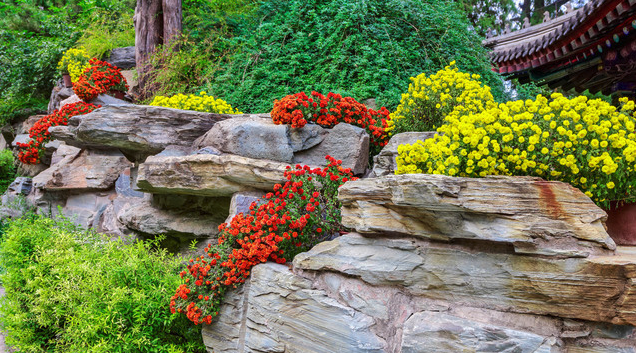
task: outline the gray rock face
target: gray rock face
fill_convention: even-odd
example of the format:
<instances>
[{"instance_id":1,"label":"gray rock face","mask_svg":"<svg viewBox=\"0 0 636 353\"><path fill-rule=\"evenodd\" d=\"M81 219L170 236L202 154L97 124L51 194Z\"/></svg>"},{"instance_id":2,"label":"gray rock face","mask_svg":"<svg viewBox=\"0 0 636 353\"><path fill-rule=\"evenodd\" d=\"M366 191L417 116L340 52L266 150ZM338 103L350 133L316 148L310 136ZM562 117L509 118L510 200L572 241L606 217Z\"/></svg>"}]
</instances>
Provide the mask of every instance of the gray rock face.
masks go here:
<instances>
[{"instance_id":1,"label":"gray rock face","mask_svg":"<svg viewBox=\"0 0 636 353\"><path fill-rule=\"evenodd\" d=\"M220 317L218 321L203 329L204 342L211 352L296 352L300 353L325 352L384 352L384 342L370 331L374 321L368 316L342 305L319 290L312 289L311 281L291 273L286 266L266 262L253 268L250 283L243 288L243 299L233 304L243 306L243 311L229 309L233 315ZM220 330L231 333L233 340L217 335Z\"/></svg>"},{"instance_id":2,"label":"gray rock face","mask_svg":"<svg viewBox=\"0 0 636 353\"><path fill-rule=\"evenodd\" d=\"M74 94L68 98L65 99L60 102L60 107L62 107L68 104L70 104L82 101L76 94Z\"/></svg>"},{"instance_id":3,"label":"gray rock face","mask_svg":"<svg viewBox=\"0 0 636 353\"><path fill-rule=\"evenodd\" d=\"M153 207L151 203L147 201L145 202L139 202L126 209L120 216L120 221L130 229L144 233L153 235L164 234L168 236L186 239L201 238L210 238L218 233L218 226L225 220L225 214L215 215L204 214L200 212L163 210Z\"/></svg>"},{"instance_id":4,"label":"gray rock face","mask_svg":"<svg viewBox=\"0 0 636 353\"><path fill-rule=\"evenodd\" d=\"M369 137L364 129L344 123L340 123L331 129L320 144L310 149L296 153L293 158L293 163L305 165L310 165L325 166L325 156L330 155L335 158L342 160L342 167L351 169L355 175L364 173L368 165L369 153Z\"/></svg>"},{"instance_id":5,"label":"gray rock face","mask_svg":"<svg viewBox=\"0 0 636 353\"><path fill-rule=\"evenodd\" d=\"M632 264L636 265L636 258L630 252L619 252L611 256L588 259L551 259L505 253L504 249L493 249L493 245L466 249L422 241L412 238L395 239L364 237L356 233L351 233L331 241L321 243L308 252L300 254L294 259L294 265L297 269L312 271L332 271L358 278L373 286L398 286L411 295L441 300L448 300L468 306L508 311L632 325L636 324L636 296L633 291L636 283L622 275L621 267L631 268ZM617 305L615 299L622 296L621 304ZM495 252L481 252L487 249Z\"/></svg>"},{"instance_id":6,"label":"gray rock face","mask_svg":"<svg viewBox=\"0 0 636 353\"><path fill-rule=\"evenodd\" d=\"M270 118L246 117L248 118L237 118L226 120L217 124L207 133L195 143L194 150L209 146L224 152L257 159L266 159L288 163L292 162L294 152L310 148L320 143L326 134L323 128L314 124L309 124L299 129L293 129L286 125L275 125Z\"/></svg>"},{"instance_id":7,"label":"gray rock face","mask_svg":"<svg viewBox=\"0 0 636 353\"><path fill-rule=\"evenodd\" d=\"M270 119L234 118L217 123L210 131L206 133L203 137L194 147L196 149L211 146L223 152L256 159L267 159L287 163L291 162L293 155L293 151L289 143L287 134L288 126L284 125L275 125Z\"/></svg>"},{"instance_id":8,"label":"gray rock face","mask_svg":"<svg viewBox=\"0 0 636 353\"><path fill-rule=\"evenodd\" d=\"M283 181L287 164L266 160L260 160L227 154L220 155L204 154L179 157L172 157L150 156L139 168L137 179L137 186L142 191L157 194L177 194L220 197L229 197L238 192L259 190L270 191L275 184Z\"/></svg>"},{"instance_id":9,"label":"gray rock face","mask_svg":"<svg viewBox=\"0 0 636 353\"><path fill-rule=\"evenodd\" d=\"M69 220L85 228L93 228L98 229L103 214L111 202L111 200L115 195L111 192L98 192L96 193L86 193L75 195L70 195L67 200L62 212Z\"/></svg>"},{"instance_id":10,"label":"gray rock face","mask_svg":"<svg viewBox=\"0 0 636 353\"><path fill-rule=\"evenodd\" d=\"M556 348L556 338L549 339L532 333L508 329L504 327L484 324L442 313L424 312L414 313L405 323L403 336L402 353L431 352L429 353L463 352L552 353L552 347Z\"/></svg>"},{"instance_id":11,"label":"gray rock face","mask_svg":"<svg viewBox=\"0 0 636 353\"><path fill-rule=\"evenodd\" d=\"M435 136L436 132L406 132L404 133L400 133L392 136L387 145L383 148L379 154L373 157L374 164L371 177L376 177L393 174L397 168L396 158L398 154L398 146L405 144L413 144L419 140L424 141Z\"/></svg>"},{"instance_id":12,"label":"gray rock face","mask_svg":"<svg viewBox=\"0 0 636 353\"><path fill-rule=\"evenodd\" d=\"M118 67L123 70L134 68L136 64L135 46L130 46L128 47L124 47L116 48L112 49L106 59L107 62Z\"/></svg>"},{"instance_id":13,"label":"gray rock face","mask_svg":"<svg viewBox=\"0 0 636 353\"><path fill-rule=\"evenodd\" d=\"M68 144L82 148L105 149L118 148L132 160L142 162L147 156L157 154L170 145L190 147L195 139L203 135L218 122L234 116L172 109L161 107L133 105L114 105L100 108L86 115L77 116L70 118L68 126L60 126L54 127L49 130L54 138L64 141Z\"/></svg>"},{"instance_id":14,"label":"gray rock face","mask_svg":"<svg viewBox=\"0 0 636 353\"><path fill-rule=\"evenodd\" d=\"M124 105L132 105L131 103L125 100L119 99L107 94L99 94L98 96L89 102L89 103L101 106L102 107L113 105L119 106Z\"/></svg>"},{"instance_id":15,"label":"gray rock face","mask_svg":"<svg viewBox=\"0 0 636 353\"><path fill-rule=\"evenodd\" d=\"M33 181L36 188L44 189L50 191L65 191L72 190L76 191L103 190L107 190L113 187L121 172L132 165L121 153L114 151L83 151L78 155L70 154L63 158L55 165L34 177Z\"/></svg>"},{"instance_id":16,"label":"gray rock face","mask_svg":"<svg viewBox=\"0 0 636 353\"><path fill-rule=\"evenodd\" d=\"M605 231L603 223L607 215L579 190L565 183L545 181L539 178L523 177L459 178L439 175L412 174L364 179L348 182L339 189L339 199L343 204L342 213L344 225L363 233L385 232L403 234L442 240L457 239L470 239L499 242L513 246L516 252L558 256L585 256L597 252L607 252L615 248L615 244Z\"/></svg>"},{"instance_id":17,"label":"gray rock face","mask_svg":"<svg viewBox=\"0 0 636 353\"><path fill-rule=\"evenodd\" d=\"M60 102L72 96L74 92L72 88L63 87L59 84L53 87L47 111L48 111L48 115L52 113L56 110L60 108Z\"/></svg>"},{"instance_id":18,"label":"gray rock face","mask_svg":"<svg viewBox=\"0 0 636 353\"><path fill-rule=\"evenodd\" d=\"M252 203L261 200L264 194L263 192L238 192L233 195L232 196L229 210L229 214L225 222L228 223L232 220L233 217L242 212L245 215L249 214L249 208Z\"/></svg>"}]
</instances>

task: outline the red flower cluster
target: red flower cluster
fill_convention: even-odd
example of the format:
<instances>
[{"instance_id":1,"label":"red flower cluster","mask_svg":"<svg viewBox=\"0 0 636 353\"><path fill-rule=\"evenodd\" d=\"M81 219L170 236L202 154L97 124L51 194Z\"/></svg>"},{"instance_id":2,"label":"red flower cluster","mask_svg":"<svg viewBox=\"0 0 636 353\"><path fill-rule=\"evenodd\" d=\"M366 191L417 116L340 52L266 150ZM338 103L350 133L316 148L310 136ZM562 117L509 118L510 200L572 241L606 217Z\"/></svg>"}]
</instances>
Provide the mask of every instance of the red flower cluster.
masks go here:
<instances>
[{"instance_id":1,"label":"red flower cluster","mask_svg":"<svg viewBox=\"0 0 636 353\"><path fill-rule=\"evenodd\" d=\"M366 129L370 136L373 145L383 147L388 141L388 136L385 131L390 112L384 106L377 111L368 108L351 97L343 97L339 94L330 93L326 96L314 91L309 98L304 92L302 92L287 96L280 100L275 100L271 115L275 124L289 124L296 129L302 127L309 121L314 122L324 127L332 127L341 122L352 124Z\"/></svg>"},{"instance_id":2,"label":"red flower cluster","mask_svg":"<svg viewBox=\"0 0 636 353\"><path fill-rule=\"evenodd\" d=\"M328 167L312 169L307 166L296 165L295 169L289 167L285 174L287 181L284 185L276 184L273 193L266 194L262 201L251 203L249 215L239 214L234 217L229 224L223 224L219 226L220 233L217 245L208 244L203 255L191 260L186 270L181 272L181 276L186 281L178 287L170 302L171 312L184 313L194 324L205 323L210 324L213 317L217 315L224 293L231 288L235 288L247 279L253 266L271 260L282 264L291 259L297 254L308 249L319 242L339 232L342 228L341 224L340 207L337 197L337 189L348 180L354 180L350 170L340 167L341 162L327 155Z\"/></svg>"},{"instance_id":3,"label":"red flower cluster","mask_svg":"<svg viewBox=\"0 0 636 353\"><path fill-rule=\"evenodd\" d=\"M70 117L89 113L101 106L80 102L74 103L65 105L61 108L53 113L42 118L33 125L29 131L29 136L32 140L27 143L16 143L21 150L18 156L19 160L25 164L35 164L39 163L44 151L44 145L51 140L48 130L50 126L67 125Z\"/></svg>"},{"instance_id":4,"label":"red flower cluster","mask_svg":"<svg viewBox=\"0 0 636 353\"><path fill-rule=\"evenodd\" d=\"M77 82L73 83L73 88L78 97L85 101L90 101L100 94L105 93L111 90L128 91L128 85L119 68L104 61L94 58L89 61L90 67L82 74Z\"/></svg>"}]
</instances>

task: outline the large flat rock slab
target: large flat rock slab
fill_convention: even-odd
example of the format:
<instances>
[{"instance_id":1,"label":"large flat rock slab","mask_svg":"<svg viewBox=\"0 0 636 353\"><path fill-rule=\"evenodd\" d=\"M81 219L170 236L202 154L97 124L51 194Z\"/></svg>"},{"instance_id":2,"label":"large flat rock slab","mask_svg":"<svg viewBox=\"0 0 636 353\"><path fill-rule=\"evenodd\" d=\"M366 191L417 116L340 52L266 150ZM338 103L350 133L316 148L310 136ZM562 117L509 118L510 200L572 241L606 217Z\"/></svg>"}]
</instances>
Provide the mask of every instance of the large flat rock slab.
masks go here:
<instances>
[{"instance_id":1,"label":"large flat rock slab","mask_svg":"<svg viewBox=\"0 0 636 353\"><path fill-rule=\"evenodd\" d=\"M339 199L342 203L342 224L361 233L392 233L446 241L457 240L475 240L509 244L519 253L536 254L554 256L587 256L594 253L609 253L616 245L606 232L603 223L607 215L579 190L565 183L545 181L539 178L519 177L459 178L440 175L413 174L409 175L391 175L348 182L339 189Z\"/></svg>"},{"instance_id":2,"label":"large flat rock slab","mask_svg":"<svg viewBox=\"0 0 636 353\"><path fill-rule=\"evenodd\" d=\"M371 332L374 321L371 317L347 307L330 298L322 291L313 289L311 281L292 273L287 266L266 262L253 268L250 280L239 293L233 292L233 300L227 301L218 320L211 325L204 327L203 336L204 342L211 352L287 352L291 353L374 352L384 352L384 341Z\"/></svg>"},{"instance_id":3,"label":"large flat rock slab","mask_svg":"<svg viewBox=\"0 0 636 353\"><path fill-rule=\"evenodd\" d=\"M33 178L33 183L36 188L48 191L88 191L107 190L113 188L117 179L122 171L131 166L131 164L119 151L91 151L85 150L78 154L74 153L66 155L56 164L42 172Z\"/></svg>"},{"instance_id":4,"label":"large flat rock slab","mask_svg":"<svg viewBox=\"0 0 636 353\"><path fill-rule=\"evenodd\" d=\"M152 156L147 158L146 162L139 166L137 181L138 188L142 191L155 194L179 194L205 196L231 196L237 192L260 190L271 191L274 185L284 181L284 173L288 164L267 160L255 159L228 154L217 155L209 154L199 154L186 156Z\"/></svg>"},{"instance_id":5,"label":"large flat rock slab","mask_svg":"<svg viewBox=\"0 0 636 353\"><path fill-rule=\"evenodd\" d=\"M235 115L218 114L174 109L162 107L138 105L110 105L98 109L88 114L72 117L69 121L68 126L58 126L50 129L53 138L62 140L71 145L83 148L106 149L117 148L136 161L143 161L146 157L160 152L169 145L192 146L193 142L213 127L216 122L235 117Z\"/></svg>"},{"instance_id":6,"label":"large flat rock slab","mask_svg":"<svg viewBox=\"0 0 636 353\"><path fill-rule=\"evenodd\" d=\"M458 305L491 309L507 312L528 313L619 324L636 325L636 252L620 248L613 256L560 259L511 254L502 250L485 246L481 249L471 249L421 240L416 238L383 238L365 237L356 233L350 233L337 239L319 244L308 252L300 254L294 259L294 266L297 270L316 272L335 272L359 279L373 286L395 286L412 296L451 301Z\"/></svg>"}]
</instances>

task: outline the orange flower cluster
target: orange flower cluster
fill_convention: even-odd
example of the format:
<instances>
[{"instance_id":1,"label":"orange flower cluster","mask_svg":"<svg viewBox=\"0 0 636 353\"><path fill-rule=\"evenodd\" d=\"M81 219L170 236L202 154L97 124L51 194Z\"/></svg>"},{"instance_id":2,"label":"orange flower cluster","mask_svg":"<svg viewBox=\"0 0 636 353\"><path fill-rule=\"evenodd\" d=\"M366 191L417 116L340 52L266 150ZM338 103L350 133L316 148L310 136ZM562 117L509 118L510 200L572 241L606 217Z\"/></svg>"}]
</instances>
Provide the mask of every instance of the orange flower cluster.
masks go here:
<instances>
[{"instance_id":1,"label":"orange flower cluster","mask_svg":"<svg viewBox=\"0 0 636 353\"><path fill-rule=\"evenodd\" d=\"M50 126L67 125L69 118L78 115L87 114L100 107L99 105L95 105L83 102L75 102L77 103L68 104L51 114L44 117L37 121L29 130L29 137L32 139L27 143L16 143L20 150L18 158L23 164L35 164L39 163L44 152L44 145L50 141L50 134L48 130Z\"/></svg>"},{"instance_id":2,"label":"orange flower cluster","mask_svg":"<svg viewBox=\"0 0 636 353\"><path fill-rule=\"evenodd\" d=\"M220 234L217 244L206 247L203 255L191 260L186 270L180 273L185 282L178 287L170 302L171 312L184 313L195 324L203 323L210 324L213 317L217 315L225 292L231 288L235 288L247 279L253 266L271 260L282 264L291 259L297 254L308 249L319 242L339 233L342 229L339 203L337 197L337 189L348 180L354 180L350 170L341 167L341 162L327 155L329 163L325 168L312 169L307 166L296 165L295 169L289 167L285 174L287 181L284 185L276 184L273 193L267 193L260 202L251 203L249 215L237 214L230 223L219 225Z\"/></svg>"},{"instance_id":3,"label":"orange flower cluster","mask_svg":"<svg viewBox=\"0 0 636 353\"><path fill-rule=\"evenodd\" d=\"M73 83L73 90L78 97L85 101L90 101L100 94L105 93L111 90L124 91L128 91L128 85L119 68L104 61L94 58L89 61L90 67L82 74L77 82Z\"/></svg>"},{"instance_id":4,"label":"orange flower cluster","mask_svg":"<svg viewBox=\"0 0 636 353\"><path fill-rule=\"evenodd\" d=\"M390 112L383 106L377 111L368 108L351 97L343 97L339 94L329 93L326 97L320 93L313 91L310 97L303 92L287 96L279 100L275 100L271 115L275 124L289 124L295 128L301 128L308 122L314 122L324 127L332 127L341 122L348 123L366 129L374 146L384 147L388 142L388 136L385 131Z\"/></svg>"}]
</instances>

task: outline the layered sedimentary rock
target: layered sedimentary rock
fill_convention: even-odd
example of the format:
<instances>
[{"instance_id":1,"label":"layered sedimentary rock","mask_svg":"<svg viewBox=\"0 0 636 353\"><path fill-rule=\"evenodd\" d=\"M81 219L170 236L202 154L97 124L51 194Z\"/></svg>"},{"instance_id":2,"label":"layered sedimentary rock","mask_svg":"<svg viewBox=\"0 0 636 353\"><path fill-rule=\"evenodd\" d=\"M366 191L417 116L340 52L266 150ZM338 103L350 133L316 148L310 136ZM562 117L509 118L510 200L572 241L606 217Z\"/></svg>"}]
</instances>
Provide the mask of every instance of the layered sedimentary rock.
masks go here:
<instances>
[{"instance_id":1,"label":"layered sedimentary rock","mask_svg":"<svg viewBox=\"0 0 636 353\"><path fill-rule=\"evenodd\" d=\"M227 154L220 155L206 154L199 154L179 157L161 156L153 156L148 158L144 164L140 164L137 179L137 185L141 191L157 194L180 194L217 197L224 196L230 196L237 192L260 190L271 191L274 185L283 181L287 164L266 160L260 160Z\"/></svg>"},{"instance_id":2,"label":"layered sedimentary rock","mask_svg":"<svg viewBox=\"0 0 636 353\"><path fill-rule=\"evenodd\" d=\"M312 148L294 154L293 163L322 166L326 164L325 156L329 155L342 161L343 168L350 168L355 175L363 174L367 170L369 155L369 137L364 129L345 123L340 123L329 130L321 143Z\"/></svg>"},{"instance_id":3,"label":"layered sedimentary rock","mask_svg":"<svg viewBox=\"0 0 636 353\"><path fill-rule=\"evenodd\" d=\"M190 147L194 141L213 127L216 122L235 117L236 116L182 110L160 107L136 105L113 105L100 108L88 114L72 117L67 126L52 127L50 131L53 138L60 139L71 145L83 148L104 149L118 148L132 160L143 161L146 157L160 152L169 145L177 145Z\"/></svg>"},{"instance_id":4,"label":"layered sedimentary rock","mask_svg":"<svg viewBox=\"0 0 636 353\"><path fill-rule=\"evenodd\" d=\"M114 185L121 171L131 166L131 164L120 152L114 151L86 151L76 154L71 151L66 155L60 159L58 163L34 177L33 182L36 187L50 191L57 191L72 190L76 191L105 190L111 189Z\"/></svg>"},{"instance_id":5,"label":"layered sedimentary rock","mask_svg":"<svg viewBox=\"0 0 636 353\"><path fill-rule=\"evenodd\" d=\"M579 191L561 183L550 183L534 178L496 178L470 179L423 175L419 176L393 176L349 182L340 189L345 223L356 231L319 245L295 257L291 268L270 264L259 265L253 269L250 283L226 297L226 303L217 319L202 332L209 352L335 352L534 352L636 352L636 248L614 246L602 227L604 213ZM348 336L345 340L331 331L334 327Z\"/></svg>"},{"instance_id":6,"label":"layered sedimentary rock","mask_svg":"<svg viewBox=\"0 0 636 353\"><path fill-rule=\"evenodd\" d=\"M454 239L468 239L497 242L513 246L516 252L561 256L586 256L591 253L606 252L615 248L615 244L605 231L603 223L607 215L579 190L565 183L545 181L539 178L521 177L459 178L439 175L411 174L365 179L347 183L339 189L339 198L343 204L342 214L344 225L363 233L386 232L447 241Z\"/></svg>"}]
</instances>

